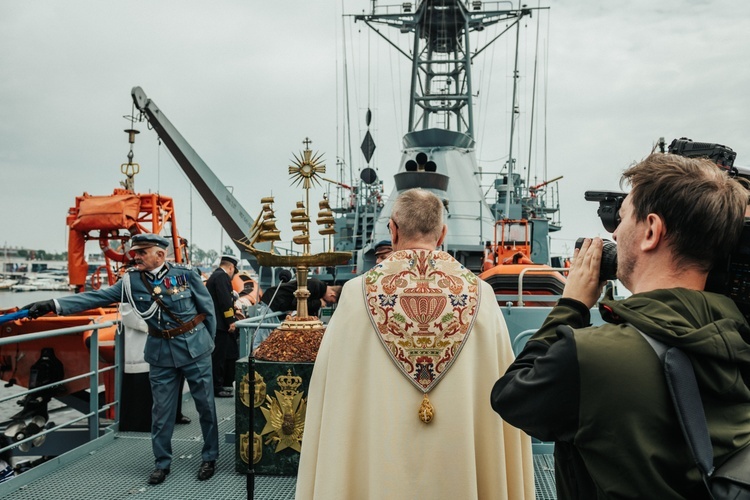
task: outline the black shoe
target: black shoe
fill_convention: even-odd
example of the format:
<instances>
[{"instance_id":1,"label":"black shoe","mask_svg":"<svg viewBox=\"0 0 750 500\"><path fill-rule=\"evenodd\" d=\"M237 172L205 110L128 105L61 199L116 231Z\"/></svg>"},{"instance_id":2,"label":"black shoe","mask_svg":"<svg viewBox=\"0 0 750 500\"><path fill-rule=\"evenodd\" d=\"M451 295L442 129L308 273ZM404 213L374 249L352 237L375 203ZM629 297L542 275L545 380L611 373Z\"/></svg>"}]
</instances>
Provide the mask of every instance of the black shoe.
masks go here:
<instances>
[{"instance_id":1,"label":"black shoe","mask_svg":"<svg viewBox=\"0 0 750 500\"><path fill-rule=\"evenodd\" d=\"M233 393L231 391L227 391L222 389L222 390L219 391L215 393L216 398L217 397L224 398L229 398L233 397Z\"/></svg>"},{"instance_id":2,"label":"black shoe","mask_svg":"<svg viewBox=\"0 0 750 500\"><path fill-rule=\"evenodd\" d=\"M201 465L198 474L198 479L202 481L210 479L214 475L216 467L216 461L204 461Z\"/></svg>"},{"instance_id":3,"label":"black shoe","mask_svg":"<svg viewBox=\"0 0 750 500\"><path fill-rule=\"evenodd\" d=\"M162 483L166 478L166 476L170 473L170 469L161 469L157 468L149 475L148 483L154 485Z\"/></svg>"},{"instance_id":4,"label":"black shoe","mask_svg":"<svg viewBox=\"0 0 750 500\"><path fill-rule=\"evenodd\" d=\"M192 420L188 417L184 415L178 415L175 422L176 424L183 425L190 424Z\"/></svg>"}]
</instances>

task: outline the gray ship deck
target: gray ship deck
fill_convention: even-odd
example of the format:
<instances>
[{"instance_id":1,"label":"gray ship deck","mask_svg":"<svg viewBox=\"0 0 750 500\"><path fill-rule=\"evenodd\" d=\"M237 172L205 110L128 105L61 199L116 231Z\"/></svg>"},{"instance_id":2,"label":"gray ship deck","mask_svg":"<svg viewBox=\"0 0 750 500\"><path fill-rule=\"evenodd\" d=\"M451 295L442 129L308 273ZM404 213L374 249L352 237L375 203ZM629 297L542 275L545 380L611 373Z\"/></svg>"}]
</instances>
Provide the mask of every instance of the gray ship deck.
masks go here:
<instances>
[{"instance_id":1,"label":"gray ship deck","mask_svg":"<svg viewBox=\"0 0 750 500\"><path fill-rule=\"evenodd\" d=\"M216 399L221 439L220 457L217 463L217 473L210 481L197 481L196 474L201 462L201 435L196 412L188 394L182 411L193 420L190 425L176 426L173 441L173 462L170 474L164 483L155 486L147 485L146 480L153 467L149 433L119 432L111 442L68 464L55 467L54 461L44 464L53 470L4 498L8 500L32 499L37 500L59 499L98 500L133 498L144 499L179 499L183 500L234 499L247 498L247 477L234 471L234 444L227 441L226 434L234 430L234 399ZM285 476L256 476L254 499L293 500L296 478ZM554 469L551 455L535 455L536 499L555 499Z\"/></svg>"}]
</instances>

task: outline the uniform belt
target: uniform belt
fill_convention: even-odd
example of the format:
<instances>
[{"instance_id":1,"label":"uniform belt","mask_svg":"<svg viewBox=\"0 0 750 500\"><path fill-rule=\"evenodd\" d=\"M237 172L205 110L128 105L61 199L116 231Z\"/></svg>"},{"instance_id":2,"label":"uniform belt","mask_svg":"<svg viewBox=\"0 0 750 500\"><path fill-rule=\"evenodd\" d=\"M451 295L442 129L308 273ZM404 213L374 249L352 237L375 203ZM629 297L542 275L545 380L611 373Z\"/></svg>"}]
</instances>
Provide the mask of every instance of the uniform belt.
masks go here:
<instances>
[{"instance_id":1,"label":"uniform belt","mask_svg":"<svg viewBox=\"0 0 750 500\"><path fill-rule=\"evenodd\" d=\"M160 338L169 340L191 330L204 321L206 314L202 313L197 315L191 320L173 329L164 330L156 329L149 325L148 327L149 335Z\"/></svg>"}]
</instances>

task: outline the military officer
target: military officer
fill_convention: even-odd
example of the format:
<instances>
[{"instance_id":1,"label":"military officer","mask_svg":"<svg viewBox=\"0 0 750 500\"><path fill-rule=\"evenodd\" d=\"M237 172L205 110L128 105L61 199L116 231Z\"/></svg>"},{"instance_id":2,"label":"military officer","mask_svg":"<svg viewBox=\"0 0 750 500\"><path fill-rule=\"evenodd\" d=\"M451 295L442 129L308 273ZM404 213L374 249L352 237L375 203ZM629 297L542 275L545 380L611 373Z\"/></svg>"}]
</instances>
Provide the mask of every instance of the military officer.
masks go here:
<instances>
[{"instance_id":1,"label":"military officer","mask_svg":"<svg viewBox=\"0 0 750 500\"><path fill-rule=\"evenodd\" d=\"M198 273L190 267L166 262L167 239L155 234L138 234L133 237L130 252L134 255L136 267L125 274L122 279L109 288L30 304L23 309L29 309L29 317L34 318L53 311L65 315L118 302L128 302L148 326L149 333L144 350L144 359L150 366L149 376L153 397L151 437L156 469L148 477L148 484L160 484L170 471L172 457L171 439L175 422L177 401L181 390L180 374L187 379L199 416L203 437L202 462L198 472L198 480L207 480L214 475L219 448L217 421L213 392L211 354L213 349L216 324L213 302Z\"/></svg>"},{"instance_id":2,"label":"military officer","mask_svg":"<svg viewBox=\"0 0 750 500\"><path fill-rule=\"evenodd\" d=\"M239 357L239 348L236 330L236 322L234 305L235 299L233 295L232 279L237 273L238 258L230 255L223 255L220 260L220 265L211 275L206 282L206 286L213 300L217 324L215 340L216 347L212 354L214 394L217 397L233 397L231 381L234 377L234 368L235 362Z\"/></svg>"}]
</instances>

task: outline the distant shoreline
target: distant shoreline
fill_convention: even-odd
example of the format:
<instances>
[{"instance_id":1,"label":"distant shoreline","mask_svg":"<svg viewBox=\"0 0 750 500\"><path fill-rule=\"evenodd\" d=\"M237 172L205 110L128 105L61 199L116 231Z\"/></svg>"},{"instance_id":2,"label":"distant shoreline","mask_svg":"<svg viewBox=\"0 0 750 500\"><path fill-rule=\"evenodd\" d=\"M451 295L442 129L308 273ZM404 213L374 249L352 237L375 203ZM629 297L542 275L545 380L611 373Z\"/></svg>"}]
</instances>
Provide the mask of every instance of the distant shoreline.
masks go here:
<instances>
[{"instance_id":1,"label":"distant shoreline","mask_svg":"<svg viewBox=\"0 0 750 500\"><path fill-rule=\"evenodd\" d=\"M71 295L73 292L65 291L41 291L15 292L8 290L0 290L0 310L16 307L22 307L32 302L51 299Z\"/></svg>"}]
</instances>

